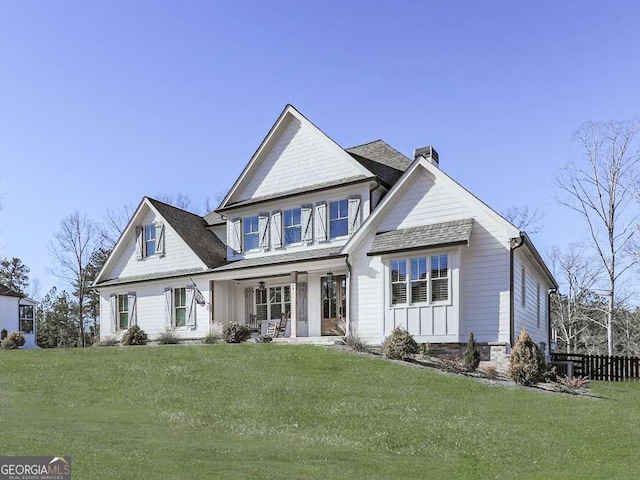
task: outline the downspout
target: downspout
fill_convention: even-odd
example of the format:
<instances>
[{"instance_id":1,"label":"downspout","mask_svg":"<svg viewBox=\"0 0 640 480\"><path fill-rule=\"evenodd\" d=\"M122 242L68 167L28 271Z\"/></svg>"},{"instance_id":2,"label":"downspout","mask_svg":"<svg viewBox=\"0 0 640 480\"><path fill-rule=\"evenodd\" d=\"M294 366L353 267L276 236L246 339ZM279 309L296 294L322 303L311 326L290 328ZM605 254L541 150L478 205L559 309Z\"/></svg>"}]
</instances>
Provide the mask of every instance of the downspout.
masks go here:
<instances>
[{"instance_id":1,"label":"downspout","mask_svg":"<svg viewBox=\"0 0 640 480\"><path fill-rule=\"evenodd\" d=\"M551 317L551 296L557 294L558 290L557 288L552 288L548 290L547 301L547 314L548 320L547 318L548 328L548 342L549 356L551 353L552 338Z\"/></svg>"},{"instance_id":2,"label":"downspout","mask_svg":"<svg viewBox=\"0 0 640 480\"><path fill-rule=\"evenodd\" d=\"M514 267L514 251L519 248L524 244L524 238L521 232L519 237L510 239L510 348L515 344L515 310L514 287L515 280Z\"/></svg>"}]
</instances>

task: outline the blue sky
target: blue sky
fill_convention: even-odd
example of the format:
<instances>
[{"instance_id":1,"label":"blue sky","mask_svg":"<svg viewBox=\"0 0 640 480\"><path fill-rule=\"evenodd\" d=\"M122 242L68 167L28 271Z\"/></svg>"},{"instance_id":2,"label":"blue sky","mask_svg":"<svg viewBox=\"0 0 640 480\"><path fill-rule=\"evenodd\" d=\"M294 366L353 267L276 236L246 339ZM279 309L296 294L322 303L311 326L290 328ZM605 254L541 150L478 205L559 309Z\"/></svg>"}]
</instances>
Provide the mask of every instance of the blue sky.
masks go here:
<instances>
[{"instance_id":1,"label":"blue sky","mask_svg":"<svg viewBox=\"0 0 640 480\"><path fill-rule=\"evenodd\" d=\"M76 209L100 221L107 209L138 202L145 195L188 193L197 207L229 188L286 104L290 103L345 148L381 138L409 157L417 146L434 145L440 155L441 168L495 209L524 204L546 211L544 231L534 237L539 250L580 240L586 233L572 213L556 203L553 179L558 167L581 154L570 134L587 120L631 119L640 112L640 2L508 2L488 1L264 2L162 1L48 2L4 2L0 22L0 257L20 257L42 283L42 294L61 281L47 273L53 262L47 248L63 217Z\"/></svg>"}]
</instances>

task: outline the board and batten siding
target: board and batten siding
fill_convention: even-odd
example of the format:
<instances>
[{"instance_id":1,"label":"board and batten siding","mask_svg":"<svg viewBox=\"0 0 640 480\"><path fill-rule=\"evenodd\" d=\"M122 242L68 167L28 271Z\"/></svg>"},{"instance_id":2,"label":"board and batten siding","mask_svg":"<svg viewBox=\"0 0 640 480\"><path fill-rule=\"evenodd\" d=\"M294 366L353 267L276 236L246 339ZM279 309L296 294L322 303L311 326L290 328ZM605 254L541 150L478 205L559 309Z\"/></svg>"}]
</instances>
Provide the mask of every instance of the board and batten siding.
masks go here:
<instances>
[{"instance_id":1,"label":"board and batten siding","mask_svg":"<svg viewBox=\"0 0 640 480\"><path fill-rule=\"evenodd\" d=\"M107 278L123 278L140 275L194 268L205 268L204 264L186 244L169 224L160 216L149 209L140 226L152 224L156 222L163 222L165 229L164 257L156 255L141 259L136 259L135 242L135 229L132 228L128 236L124 239L126 243L111 271L107 273Z\"/></svg>"},{"instance_id":2,"label":"board and batten siding","mask_svg":"<svg viewBox=\"0 0 640 480\"><path fill-rule=\"evenodd\" d=\"M417 324L423 332L431 321L433 338L423 337L422 341L445 341L443 335L447 336L446 341L465 342L469 332L473 332L479 342L509 342L509 241L503 227L477 205L477 200L468 199L435 182L433 176L425 171L408 184L377 227L375 231L382 232L468 218L475 219L469 246L447 250L451 253L459 252L459 274L452 270L452 282L456 276L457 282L452 284L452 292L458 291L455 309L428 307L388 308L388 279L383 272L389 267L365 256L371 240L363 241L354 257L354 272L359 282L364 281L363 285L372 283L370 277L375 269L379 286L373 292L379 292L384 301L383 312L374 315L371 295L365 292L368 287L356 287L359 333L373 341L376 318L378 323L378 338L388 334L390 323L381 319L393 315L393 324L405 324L412 330ZM457 328L450 327L455 317Z\"/></svg>"},{"instance_id":3,"label":"board and batten siding","mask_svg":"<svg viewBox=\"0 0 640 480\"><path fill-rule=\"evenodd\" d=\"M548 324L547 297L550 286L528 257L522 253L521 249L516 249L514 257L514 337L516 341L524 327L534 341L538 346L542 342L546 343L544 348L548 349ZM525 291L526 301L524 307L522 300L522 267L524 263L525 269ZM538 327L538 285L540 285L539 305L540 309L540 323Z\"/></svg>"},{"instance_id":4,"label":"board and batten siding","mask_svg":"<svg viewBox=\"0 0 640 480\"><path fill-rule=\"evenodd\" d=\"M110 298L112 294L123 295L131 292L136 294L136 309L137 325L145 331L152 342L161 333L165 331L165 298L164 293L166 288L182 288L192 285L190 279L185 277L178 278L101 288L100 293L100 330L102 339L114 335L119 339L125 332L121 330L113 332L111 324ZM204 337L209 331L209 311L206 305L202 306L196 303L195 329L183 327L176 328L174 332L179 338L188 339ZM206 300L209 301L209 281L204 278L193 277L194 281Z\"/></svg>"},{"instance_id":5,"label":"board and batten siding","mask_svg":"<svg viewBox=\"0 0 640 480\"><path fill-rule=\"evenodd\" d=\"M354 162L345 161L345 153L328 139L321 135L310 126L301 124L297 119L289 118L288 122L282 133L275 141L265 157L237 196L238 201L265 196L326 182L336 181L365 174L364 169L360 169Z\"/></svg>"}]
</instances>

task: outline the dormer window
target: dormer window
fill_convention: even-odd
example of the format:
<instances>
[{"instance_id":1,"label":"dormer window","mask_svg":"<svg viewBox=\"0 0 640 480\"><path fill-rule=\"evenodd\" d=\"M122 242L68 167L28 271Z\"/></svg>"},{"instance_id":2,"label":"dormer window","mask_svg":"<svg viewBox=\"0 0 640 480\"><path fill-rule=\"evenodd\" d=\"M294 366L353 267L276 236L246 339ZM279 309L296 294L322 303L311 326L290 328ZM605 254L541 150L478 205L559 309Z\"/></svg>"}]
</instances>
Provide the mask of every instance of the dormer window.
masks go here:
<instances>
[{"instance_id":1,"label":"dormer window","mask_svg":"<svg viewBox=\"0 0 640 480\"><path fill-rule=\"evenodd\" d=\"M156 226L152 224L153 225L147 225L144 227L145 235L145 256L150 256L155 255L156 251Z\"/></svg>"},{"instance_id":2,"label":"dormer window","mask_svg":"<svg viewBox=\"0 0 640 480\"><path fill-rule=\"evenodd\" d=\"M288 245L301 242L302 238L301 209L299 208L288 210L283 211L284 222L284 239L285 245Z\"/></svg>"},{"instance_id":3,"label":"dormer window","mask_svg":"<svg viewBox=\"0 0 640 480\"><path fill-rule=\"evenodd\" d=\"M343 200L330 202L329 207L330 207L329 228L330 239L349 235L348 213L349 207L349 203L347 199Z\"/></svg>"},{"instance_id":4,"label":"dormer window","mask_svg":"<svg viewBox=\"0 0 640 480\"><path fill-rule=\"evenodd\" d=\"M165 253L164 244L164 233L165 231L163 223L158 222L139 226L136 227L136 258L139 260L149 257L163 257Z\"/></svg>"},{"instance_id":5,"label":"dormer window","mask_svg":"<svg viewBox=\"0 0 640 480\"><path fill-rule=\"evenodd\" d=\"M244 250L247 251L257 249L259 248L259 216L253 216L251 217L246 217L243 222L244 226Z\"/></svg>"}]
</instances>

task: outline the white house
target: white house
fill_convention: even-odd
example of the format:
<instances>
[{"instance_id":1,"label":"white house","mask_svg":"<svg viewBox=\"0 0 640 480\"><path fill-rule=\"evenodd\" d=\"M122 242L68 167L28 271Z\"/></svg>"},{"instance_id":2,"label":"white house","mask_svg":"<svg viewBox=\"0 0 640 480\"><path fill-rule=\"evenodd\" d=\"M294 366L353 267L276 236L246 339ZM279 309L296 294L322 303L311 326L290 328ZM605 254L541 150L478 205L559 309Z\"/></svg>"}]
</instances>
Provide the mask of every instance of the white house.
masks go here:
<instances>
[{"instance_id":1,"label":"white house","mask_svg":"<svg viewBox=\"0 0 640 480\"><path fill-rule=\"evenodd\" d=\"M37 327L36 323L35 310L36 302L5 286L0 284L0 331L5 330L9 333L15 331L22 332L25 339L25 344L23 348L37 348L36 337Z\"/></svg>"},{"instance_id":2,"label":"white house","mask_svg":"<svg viewBox=\"0 0 640 480\"><path fill-rule=\"evenodd\" d=\"M229 322L244 322L264 333L269 322L287 317L286 337L296 341L319 341L354 333L371 344L379 344L395 326L404 326L418 341L455 347L465 343L470 332L484 345L484 355L498 359L506 354L523 327L543 349L549 346L549 293L558 286L528 236L491 209L440 169L438 155L432 147L416 149L413 161L380 140L344 150L289 104L284 110L217 209L202 218L145 196L95 282L101 296L101 336L120 335L131 325L138 324L152 337L169 328L182 338L199 338Z\"/></svg>"}]
</instances>

